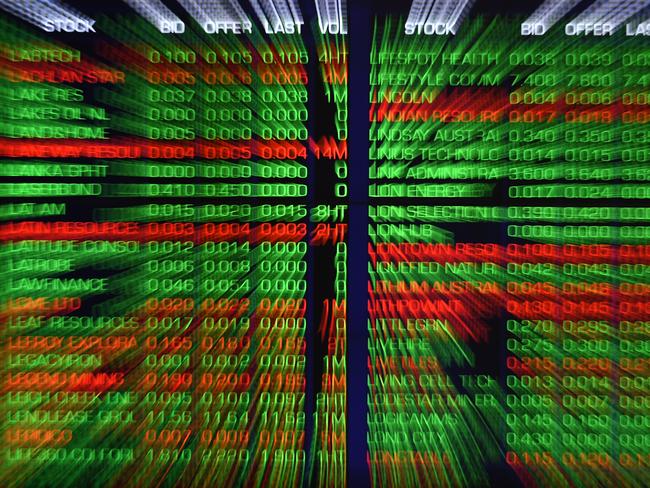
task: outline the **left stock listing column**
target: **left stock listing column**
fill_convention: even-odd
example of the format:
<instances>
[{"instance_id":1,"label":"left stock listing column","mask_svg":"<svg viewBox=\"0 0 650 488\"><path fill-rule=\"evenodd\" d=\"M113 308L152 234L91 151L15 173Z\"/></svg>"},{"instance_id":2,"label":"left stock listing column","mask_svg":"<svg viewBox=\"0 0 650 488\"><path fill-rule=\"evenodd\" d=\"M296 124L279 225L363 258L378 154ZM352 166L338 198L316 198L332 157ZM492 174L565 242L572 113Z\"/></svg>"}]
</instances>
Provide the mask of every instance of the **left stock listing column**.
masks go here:
<instances>
[{"instance_id":1,"label":"left stock listing column","mask_svg":"<svg viewBox=\"0 0 650 488\"><path fill-rule=\"evenodd\" d=\"M46 0L32 14L7 7L10 15L1 14L0 131L0 218L2 302L2 457L8 467L0 475L0 486L20 486L40 482L53 486L343 486L345 482L346 405L345 382L347 270L347 40L341 28L327 25L329 3L320 2L319 21L305 24L295 1L290 10L276 11L269 2L251 2L260 25L251 22L241 8L217 9L217 2L178 1L174 13L157 0L129 0L92 20L75 11L51 33Z\"/></svg>"},{"instance_id":2,"label":"left stock listing column","mask_svg":"<svg viewBox=\"0 0 650 488\"><path fill-rule=\"evenodd\" d=\"M2 469L1 486L22 486L35 480L52 486L73 483L120 481L137 462L137 386L128 376L139 360L136 355L141 338L141 319L136 313L138 294L127 273L142 257L141 227L133 222L98 221L95 209L107 203L110 190L105 182L115 161L139 159L143 147L117 136L108 106L98 99L100 92L117 90L127 82L126 73L83 49L95 43L94 20L61 9L54 18L44 5L29 18L35 27L2 12L0 19L2 66L0 77L0 175L4 181L0 186L0 239L2 346ZM17 17L26 17L30 6L11 1Z\"/></svg>"}]
</instances>

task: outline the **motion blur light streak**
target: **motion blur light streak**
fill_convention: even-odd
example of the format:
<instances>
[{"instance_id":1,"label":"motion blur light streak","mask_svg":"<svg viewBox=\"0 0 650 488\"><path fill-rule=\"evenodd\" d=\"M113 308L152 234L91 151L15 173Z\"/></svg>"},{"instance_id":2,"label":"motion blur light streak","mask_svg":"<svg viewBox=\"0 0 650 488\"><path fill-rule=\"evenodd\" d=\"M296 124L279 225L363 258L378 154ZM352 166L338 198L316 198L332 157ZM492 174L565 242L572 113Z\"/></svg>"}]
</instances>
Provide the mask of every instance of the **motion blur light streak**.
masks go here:
<instances>
[{"instance_id":1,"label":"motion blur light streak","mask_svg":"<svg viewBox=\"0 0 650 488\"><path fill-rule=\"evenodd\" d=\"M0 3L0 8L21 18L35 25L48 32L58 31L73 32L85 32L89 31L83 26L91 26L94 22L93 20L58 0L2 0Z\"/></svg>"},{"instance_id":2,"label":"motion blur light streak","mask_svg":"<svg viewBox=\"0 0 650 488\"><path fill-rule=\"evenodd\" d=\"M184 23L159 0L123 0L137 12L150 22L162 33L170 32L179 33L184 32L185 28Z\"/></svg>"}]
</instances>

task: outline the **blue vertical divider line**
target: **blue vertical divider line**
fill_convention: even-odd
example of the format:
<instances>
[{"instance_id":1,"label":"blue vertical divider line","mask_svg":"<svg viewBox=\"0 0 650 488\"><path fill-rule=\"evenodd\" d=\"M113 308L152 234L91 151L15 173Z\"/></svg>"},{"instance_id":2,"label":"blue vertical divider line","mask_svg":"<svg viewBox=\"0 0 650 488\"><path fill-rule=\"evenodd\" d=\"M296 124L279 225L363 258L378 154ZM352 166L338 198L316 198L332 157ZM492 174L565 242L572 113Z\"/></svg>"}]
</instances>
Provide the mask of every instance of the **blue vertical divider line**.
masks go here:
<instances>
[{"instance_id":1,"label":"blue vertical divider line","mask_svg":"<svg viewBox=\"0 0 650 488\"><path fill-rule=\"evenodd\" d=\"M369 90L371 31L371 0L354 0L348 2L349 16L348 100L349 114L348 124L349 176L348 276L347 367L347 398L348 406L347 435L348 485L355 488L370 487L370 479L366 459L367 445L366 428L367 400L367 290L368 197L369 101Z\"/></svg>"},{"instance_id":2,"label":"blue vertical divider line","mask_svg":"<svg viewBox=\"0 0 650 488\"><path fill-rule=\"evenodd\" d=\"M307 311L307 323L312 325L306 328L305 339L308 348L306 352L306 385L305 392L306 396L305 409L305 439L304 448L307 461L303 475L302 487L307 488L311 485L312 459L314 455L313 451L314 431L314 415L316 411L315 397L320 378L315 373L315 361L323 361L316 350L314 351L315 339L316 335L314 331L317 325L317 318L314 308L315 296L314 287L315 267L314 250L311 245L307 245ZM311 151L307 151L306 163L308 170L308 190L307 204L308 214L306 219L308 232L305 240L309 243L309 238L314 228L314 224L311 220L309 212L316 206L315 187L317 180L315 176L316 164L314 155ZM308 94L314 93L316 89L316 80L319 75L318 68L315 37L316 33L308 29L309 35L303 35L302 39L309 56L309 60L315 60L305 65L308 73ZM314 97L310 95L307 102L307 107L309 114L307 125L309 135L314 132L314 118L312 114L317 113ZM316 14L314 3L304 2L302 7L305 18L315 18Z\"/></svg>"}]
</instances>

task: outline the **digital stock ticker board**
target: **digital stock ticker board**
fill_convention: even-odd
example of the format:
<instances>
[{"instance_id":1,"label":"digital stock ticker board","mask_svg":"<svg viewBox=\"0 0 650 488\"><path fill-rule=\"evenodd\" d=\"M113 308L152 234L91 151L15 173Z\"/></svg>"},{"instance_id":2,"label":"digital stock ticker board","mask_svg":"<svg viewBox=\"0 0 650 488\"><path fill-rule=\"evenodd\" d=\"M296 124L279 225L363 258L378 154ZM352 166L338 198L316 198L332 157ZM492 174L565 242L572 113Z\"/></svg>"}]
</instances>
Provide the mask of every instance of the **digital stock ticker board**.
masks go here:
<instances>
[{"instance_id":1,"label":"digital stock ticker board","mask_svg":"<svg viewBox=\"0 0 650 488\"><path fill-rule=\"evenodd\" d=\"M0 487L416 488L421 487L650 487L650 0L0 0Z\"/></svg>"}]
</instances>

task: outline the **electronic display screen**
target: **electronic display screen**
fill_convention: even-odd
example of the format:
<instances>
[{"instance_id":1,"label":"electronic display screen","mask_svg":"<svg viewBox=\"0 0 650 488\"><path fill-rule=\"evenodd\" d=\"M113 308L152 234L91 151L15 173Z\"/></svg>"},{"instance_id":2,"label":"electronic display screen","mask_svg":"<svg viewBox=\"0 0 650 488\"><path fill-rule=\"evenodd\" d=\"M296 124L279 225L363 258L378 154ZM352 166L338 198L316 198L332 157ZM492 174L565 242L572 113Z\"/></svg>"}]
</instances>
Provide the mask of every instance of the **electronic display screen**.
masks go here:
<instances>
[{"instance_id":1,"label":"electronic display screen","mask_svg":"<svg viewBox=\"0 0 650 488\"><path fill-rule=\"evenodd\" d=\"M0 487L578 487L644 487L650 479L650 0L407 0L0 0Z\"/></svg>"}]
</instances>

